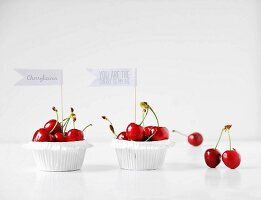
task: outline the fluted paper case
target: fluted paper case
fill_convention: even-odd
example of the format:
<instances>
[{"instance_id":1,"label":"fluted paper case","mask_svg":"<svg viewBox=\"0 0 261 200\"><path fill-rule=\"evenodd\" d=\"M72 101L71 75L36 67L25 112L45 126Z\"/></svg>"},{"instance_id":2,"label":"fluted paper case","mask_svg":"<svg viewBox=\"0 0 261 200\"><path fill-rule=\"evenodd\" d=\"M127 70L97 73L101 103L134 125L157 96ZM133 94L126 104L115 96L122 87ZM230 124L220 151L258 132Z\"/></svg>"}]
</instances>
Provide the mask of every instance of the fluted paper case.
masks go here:
<instances>
[{"instance_id":1,"label":"fluted paper case","mask_svg":"<svg viewBox=\"0 0 261 200\"><path fill-rule=\"evenodd\" d=\"M152 170L161 168L164 162L166 153L168 148L173 146L174 142L168 139L168 140L155 141L145 142L140 142L123 140L113 139L112 144L115 149L119 164L120 168L124 169L133 170Z\"/></svg>"},{"instance_id":2,"label":"fluted paper case","mask_svg":"<svg viewBox=\"0 0 261 200\"><path fill-rule=\"evenodd\" d=\"M84 160L85 154L87 148L92 147L92 145L83 140L84 141L64 142L31 142L25 145L25 148L29 149L33 152L33 156L35 160L37 166L40 170L45 171L69 171L78 170L80 169L82 165Z\"/></svg>"}]
</instances>

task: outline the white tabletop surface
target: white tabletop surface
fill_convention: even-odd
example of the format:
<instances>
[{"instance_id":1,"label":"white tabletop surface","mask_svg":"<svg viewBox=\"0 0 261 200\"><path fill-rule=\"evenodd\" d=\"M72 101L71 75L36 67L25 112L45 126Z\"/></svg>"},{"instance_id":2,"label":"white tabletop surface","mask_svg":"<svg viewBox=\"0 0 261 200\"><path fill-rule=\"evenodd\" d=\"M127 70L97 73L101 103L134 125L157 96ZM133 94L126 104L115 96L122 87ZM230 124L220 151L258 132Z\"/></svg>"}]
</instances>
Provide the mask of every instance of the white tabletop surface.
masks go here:
<instances>
[{"instance_id":1,"label":"white tabletop surface","mask_svg":"<svg viewBox=\"0 0 261 200\"><path fill-rule=\"evenodd\" d=\"M39 200L45 200L60 199L64 200L71 199L79 200L86 199L94 200L99 199L105 199L122 200L126 199L145 200L190 199L210 200L215 199L224 200L239 199L250 200L261 199L261 142L236 142L237 148L241 154L242 162L239 168L235 170L231 170L225 167L223 163L215 169L210 169L205 165L203 157L204 151L210 146L206 144L196 148L185 143L179 142L172 148L168 150L165 162L163 168L159 170L145 171L131 171L119 169L115 152L108 141L107 143L95 143L93 148L87 149L84 164L81 170L72 172L43 172L36 169L32 155L30 151L23 149L22 144L0 144L0 200L16 199ZM221 149L226 147L221 145Z\"/></svg>"}]
</instances>

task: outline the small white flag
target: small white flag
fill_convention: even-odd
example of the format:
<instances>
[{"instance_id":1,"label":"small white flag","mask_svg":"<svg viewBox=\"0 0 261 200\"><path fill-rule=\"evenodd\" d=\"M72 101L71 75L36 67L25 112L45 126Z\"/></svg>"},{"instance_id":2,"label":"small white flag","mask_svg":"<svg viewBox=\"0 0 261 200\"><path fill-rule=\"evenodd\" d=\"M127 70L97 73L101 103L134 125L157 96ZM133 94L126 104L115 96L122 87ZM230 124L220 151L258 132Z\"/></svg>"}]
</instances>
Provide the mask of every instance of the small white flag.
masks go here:
<instances>
[{"instance_id":1,"label":"small white flag","mask_svg":"<svg viewBox=\"0 0 261 200\"><path fill-rule=\"evenodd\" d=\"M87 70L95 76L97 78L89 85L94 87L105 86L136 86L137 84L137 79L136 81L137 75L136 68L98 68L100 69L94 68L88 68Z\"/></svg>"},{"instance_id":2,"label":"small white flag","mask_svg":"<svg viewBox=\"0 0 261 200\"><path fill-rule=\"evenodd\" d=\"M41 86L48 85L62 85L63 81L63 74L62 70L42 70L24 69L15 69L16 73L17 72L24 77L15 84L16 85L21 85L19 86L26 85L37 85Z\"/></svg>"}]
</instances>

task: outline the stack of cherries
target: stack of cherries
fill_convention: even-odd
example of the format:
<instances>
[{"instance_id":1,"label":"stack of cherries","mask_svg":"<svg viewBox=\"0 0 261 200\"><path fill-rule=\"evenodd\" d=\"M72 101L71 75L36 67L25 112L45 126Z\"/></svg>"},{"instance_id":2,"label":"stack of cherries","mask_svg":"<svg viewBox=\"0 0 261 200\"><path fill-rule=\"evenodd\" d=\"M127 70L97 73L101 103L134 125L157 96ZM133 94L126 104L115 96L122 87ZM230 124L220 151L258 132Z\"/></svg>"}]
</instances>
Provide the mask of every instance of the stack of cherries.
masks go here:
<instances>
[{"instance_id":1,"label":"stack of cherries","mask_svg":"<svg viewBox=\"0 0 261 200\"><path fill-rule=\"evenodd\" d=\"M34 142L68 142L84 140L84 133L83 133L86 128L92 125L92 124L87 125L83 130L76 129L75 126L76 116L72 107L70 115L61 122L59 122L59 118L58 111L54 106L52 109L56 114L56 119L52 119L47 122L44 126L44 127L37 130L34 134L32 140ZM72 118L73 122L73 126L74 128L69 130L68 133L66 130L69 123Z\"/></svg>"},{"instance_id":2,"label":"stack of cherries","mask_svg":"<svg viewBox=\"0 0 261 200\"><path fill-rule=\"evenodd\" d=\"M142 141L157 141L169 139L169 132L167 128L165 127L161 127L159 123L159 121L154 111L151 107L147 102L141 102L140 105L142 109L143 117L143 118L140 124L135 123L131 123L127 126L126 131L124 131L118 134L116 134L113 126L111 122L106 116L102 116L102 118L110 123L109 128L110 126L110 129L117 139L121 140ZM147 116L149 111L151 111L155 117L157 121L157 126L144 126L144 121Z\"/></svg>"},{"instance_id":3,"label":"stack of cherries","mask_svg":"<svg viewBox=\"0 0 261 200\"><path fill-rule=\"evenodd\" d=\"M238 151L236 151L233 147L232 149L230 133L229 132L232 125L226 125L222 130L219 137L218 141L215 147L206 150L204 156L206 164L211 168L213 168L217 167L220 163L222 157L222 160L226 166L232 169L234 169L238 167L240 165L241 161L241 157ZM228 134L229 142L229 150L225 151L222 155L222 156L217 148L221 138L224 132Z\"/></svg>"}]
</instances>

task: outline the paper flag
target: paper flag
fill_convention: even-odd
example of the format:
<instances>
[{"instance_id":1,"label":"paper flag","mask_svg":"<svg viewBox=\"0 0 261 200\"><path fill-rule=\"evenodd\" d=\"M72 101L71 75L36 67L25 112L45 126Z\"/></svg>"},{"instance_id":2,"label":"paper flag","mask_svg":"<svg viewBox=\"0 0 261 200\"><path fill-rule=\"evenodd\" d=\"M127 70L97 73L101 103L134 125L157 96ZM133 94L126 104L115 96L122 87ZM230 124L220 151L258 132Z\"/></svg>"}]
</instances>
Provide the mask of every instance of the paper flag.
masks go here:
<instances>
[{"instance_id":1,"label":"paper flag","mask_svg":"<svg viewBox=\"0 0 261 200\"><path fill-rule=\"evenodd\" d=\"M96 78L90 85L91 87L110 86L136 86L137 84L136 76L137 78L136 68L91 68L86 69L96 77Z\"/></svg>"},{"instance_id":2,"label":"paper flag","mask_svg":"<svg viewBox=\"0 0 261 200\"><path fill-rule=\"evenodd\" d=\"M15 69L16 73L17 72L24 77L15 84L15 85L24 86L33 86L37 85L41 86L48 85L62 85L63 81L63 74L62 70L52 70L54 69L49 70L45 70L23 69Z\"/></svg>"}]
</instances>

